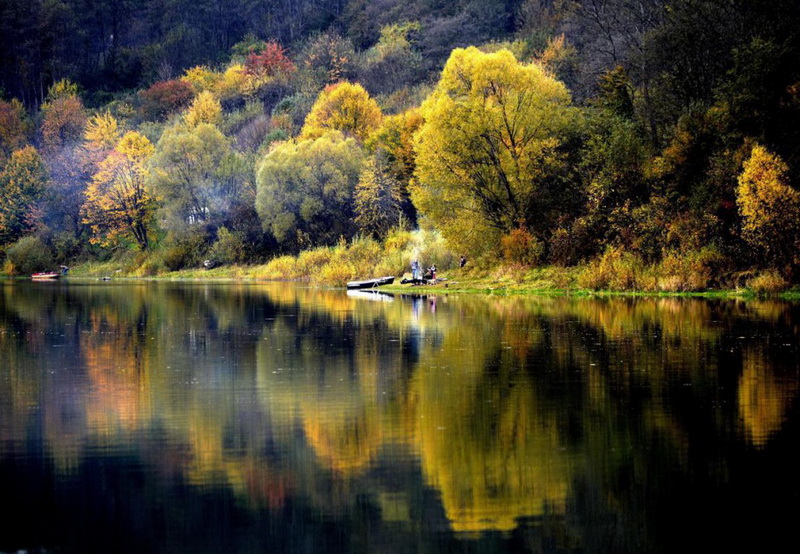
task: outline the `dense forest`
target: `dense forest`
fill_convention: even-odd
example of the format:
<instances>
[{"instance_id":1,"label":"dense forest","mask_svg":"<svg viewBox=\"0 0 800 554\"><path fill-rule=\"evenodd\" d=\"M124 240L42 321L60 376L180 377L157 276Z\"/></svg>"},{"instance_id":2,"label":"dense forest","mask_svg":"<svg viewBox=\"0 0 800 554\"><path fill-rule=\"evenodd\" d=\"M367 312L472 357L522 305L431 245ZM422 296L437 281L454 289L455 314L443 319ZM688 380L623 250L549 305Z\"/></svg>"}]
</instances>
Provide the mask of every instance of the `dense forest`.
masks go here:
<instances>
[{"instance_id":1,"label":"dense forest","mask_svg":"<svg viewBox=\"0 0 800 554\"><path fill-rule=\"evenodd\" d=\"M23 274L52 266L111 261L143 275L213 264L258 264L295 258L283 276L307 276L327 264L322 280L339 282L375 267L401 273L427 243L437 242L436 262L445 265L465 252L475 268L581 267L579 286L595 289L692 290L745 285L769 290L787 287L800 281L800 6L791 0L175 0L2 0L0 7L0 254L6 274ZM343 267L329 267L337 251L351 258Z\"/></svg>"}]
</instances>

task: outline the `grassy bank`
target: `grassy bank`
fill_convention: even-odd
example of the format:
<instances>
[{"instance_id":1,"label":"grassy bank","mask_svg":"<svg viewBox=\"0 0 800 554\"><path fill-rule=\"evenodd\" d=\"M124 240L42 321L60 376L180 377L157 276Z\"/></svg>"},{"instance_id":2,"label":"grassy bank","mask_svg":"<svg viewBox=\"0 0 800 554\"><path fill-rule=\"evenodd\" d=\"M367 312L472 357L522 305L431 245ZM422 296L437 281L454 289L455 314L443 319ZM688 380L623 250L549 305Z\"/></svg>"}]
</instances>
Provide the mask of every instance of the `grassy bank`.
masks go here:
<instances>
[{"instance_id":1,"label":"grassy bank","mask_svg":"<svg viewBox=\"0 0 800 554\"><path fill-rule=\"evenodd\" d=\"M339 281L320 280L320 275L331 275L332 271L319 266L315 272L303 273L300 268L308 267L309 259L323 256L318 252L312 255L308 253L289 259L278 258L267 264L255 265L228 265L210 269L187 269L163 272L155 275L144 275L135 270L126 269L112 262L83 264L71 269L70 276L77 278L99 278L104 277L138 279L145 278L162 280L253 281L286 280L302 282L324 287L343 287L348 279L394 274L397 278L393 285L381 287L382 291L401 293L434 294L522 294L557 296L664 296L722 298L750 298L760 296L769 296L800 301L800 291L797 287L780 291L765 292L746 287L678 291L674 290L619 289L592 289L581 285L585 272L594 270L588 266L566 268L553 266L530 269L500 266L489 269L452 267L440 272L441 281L434 285L416 286L400 284L400 280L411 275L402 269L393 272L388 268L382 273L374 271L361 275L350 275Z\"/></svg>"},{"instance_id":2,"label":"grassy bank","mask_svg":"<svg viewBox=\"0 0 800 554\"><path fill-rule=\"evenodd\" d=\"M73 267L69 275L80 278L152 278L176 280L286 280L306 282L318 286L343 287L347 281L390 275L397 277L395 284L382 290L413 292L567 295L620 295L729 297L772 296L800 299L800 289L791 287L778 273L769 271L733 272L712 249L681 255L667 253L659 263L646 264L635 255L616 249L609 249L601 257L574 267L549 266L533 268L500 260L470 260L464 268L459 267L456 256L447 249L441 237L436 232L416 231L394 231L382 242L362 237L346 243L306 250L297 255L283 255L259 265L238 265L226 264L207 270L198 261L193 268L171 270L163 255L157 251L145 254L129 252L111 261L82 263ZM411 286L398 284L403 277L410 277L409 271L412 260L419 260L422 266L436 264L441 282L430 286Z\"/></svg>"}]
</instances>

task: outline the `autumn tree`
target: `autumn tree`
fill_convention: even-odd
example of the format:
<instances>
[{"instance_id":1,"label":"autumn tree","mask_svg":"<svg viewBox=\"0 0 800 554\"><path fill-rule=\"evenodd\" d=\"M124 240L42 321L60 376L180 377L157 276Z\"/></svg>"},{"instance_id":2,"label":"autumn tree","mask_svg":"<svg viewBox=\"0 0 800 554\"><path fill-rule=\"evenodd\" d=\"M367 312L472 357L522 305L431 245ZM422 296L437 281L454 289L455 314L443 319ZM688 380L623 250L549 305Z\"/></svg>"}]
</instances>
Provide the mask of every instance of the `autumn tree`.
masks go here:
<instances>
[{"instance_id":1,"label":"autumn tree","mask_svg":"<svg viewBox=\"0 0 800 554\"><path fill-rule=\"evenodd\" d=\"M271 232L279 242L287 246L296 247L306 242L313 244L332 244L341 237L349 238L354 232L353 194L359 178L363 157L362 150L355 139L346 137L337 132L331 132L317 139L283 143L274 148L262 161L257 172L257 190L256 207L265 229Z\"/></svg>"},{"instance_id":2,"label":"autumn tree","mask_svg":"<svg viewBox=\"0 0 800 554\"><path fill-rule=\"evenodd\" d=\"M24 106L18 100L14 99L9 102L0 99L0 161L16 149L21 148L26 141L27 129Z\"/></svg>"},{"instance_id":3,"label":"autumn tree","mask_svg":"<svg viewBox=\"0 0 800 554\"><path fill-rule=\"evenodd\" d=\"M301 138L306 139L318 138L328 131L335 130L363 141L379 126L382 116L380 109L374 99L370 97L366 90L358 83L341 82L329 86L321 92L306 119L301 134Z\"/></svg>"},{"instance_id":4,"label":"autumn tree","mask_svg":"<svg viewBox=\"0 0 800 554\"><path fill-rule=\"evenodd\" d=\"M365 64L359 75L362 82L367 83L373 93L390 94L403 86L412 86L424 78L426 70L424 57L416 48L422 25L416 21L391 24L384 26L380 31L380 37L377 43L365 53Z\"/></svg>"},{"instance_id":5,"label":"autumn tree","mask_svg":"<svg viewBox=\"0 0 800 554\"><path fill-rule=\"evenodd\" d=\"M218 99L209 91L202 91L194 100L184 115L184 120L188 126L197 126L204 123L206 124L217 125L222 122L222 108Z\"/></svg>"},{"instance_id":6,"label":"autumn tree","mask_svg":"<svg viewBox=\"0 0 800 554\"><path fill-rule=\"evenodd\" d=\"M65 96L59 95L44 103L41 108L42 114L41 134L45 149L51 151L77 143L82 137L87 118L83 104L78 96L74 95Z\"/></svg>"},{"instance_id":7,"label":"autumn tree","mask_svg":"<svg viewBox=\"0 0 800 554\"><path fill-rule=\"evenodd\" d=\"M416 155L413 138L423 121L418 109L414 108L398 114L385 117L377 130L371 135L366 144L368 148L376 154L381 159L384 170L396 183L398 193L401 199L401 208L404 218L412 225L416 225L417 215L415 206L411 200L409 188L416 166Z\"/></svg>"},{"instance_id":8,"label":"autumn tree","mask_svg":"<svg viewBox=\"0 0 800 554\"><path fill-rule=\"evenodd\" d=\"M743 238L755 249L761 260L770 265L781 268L788 264L797 264L800 259L797 252L800 245L800 193L789 185L788 178L788 168L781 158L759 145L755 145L752 150L750 158L746 161L739 177L736 193L738 207L743 220L742 227Z\"/></svg>"},{"instance_id":9,"label":"autumn tree","mask_svg":"<svg viewBox=\"0 0 800 554\"><path fill-rule=\"evenodd\" d=\"M85 202L82 209L84 223L90 225L93 235L92 242L106 244L111 244L122 239L133 238L142 251L149 247L148 229L153 219L155 202L145 185L148 173L147 164L154 151L154 147L147 138L137 132L130 131L123 136L106 158L98 164L98 168L85 192Z\"/></svg>"},{"instance_id":10,"label":"autumn tree","mask_svg":"<svg viewBox=\"0 0 800 554\"><path fill-rule=\"evenodd\" d=\"M283 47L277 41L269 41L261 48L260 52L255 50L250 51L246 58L244 66L244 70L246 74L259 77L266 76L272 77L277 75L286 74L290 74L296 70L294 63L289 59Z\"/></svg>"},{"instance_id":11,"label":"autumn tree","mask_svg":"<svg viewBox=\"0 0 800 554\"><path fill-rule=\"evenodd\" d=\"M183 109L190 103L194 94L191 84L183 80L169 80L157 82L147 89L139 93L141 114L144 118L150 120L158 120Z\"/></svg>"},{"instance_id":12,"label":"autumn tree","mask_svg":"<svg viewBox=\"0 0 800 554\"><path fill-rule=\"evenodd\" d=\"M486 248L496 246L492 239L523 224L534 234L546 232L553 215L550 210L570 200L566 144L578 126L578 113L570 104L570 96L563 84L553 78L538 65L519 63L507 49L486 55L475 48L454 50L435 89L420 108L424 121L416 136L417 166L417 182L412 191L412 197L419 210L433 221L454 245L477 248L481 237Z\"/></svg>"},{"instance_id":13,"label":"autumn tree","mask_svg":"<svg viewBox=\"0 0 800 554\"><path fill-rule=\"evenodd\" d=\"M321 88L353 77L356 54L353 44L349 40L334 33L326 32L317 35L309 39L302 48L298 56L299 64L298 78L304 90L316 92Z\"/></svg>"},{"instance_id":14,"label":"autumn tree","mask_svg":"<svg viewBox=\"0 0 800 554\"><path fill-rule=\"evenodd\" d=\"M33 146L27 146L13 152L10 158L0 173L0 244L6 244L14 241L34 228L38 218L37 203L43 197L48 177L46 168L40 155Z\"/></svg>"},{"instance_id":15,"label":"autumn tree","mask_svg":"<svg viewBox=\"0 0 800 554\"><path fill-rule=\"evenodd\" d=\"M148 185L161 200L163 205L164 227L172 229L192 224L214 222L219 223L241 197L241 189L244 179L243 172L231 173L228 169L236 163L237 154L233 151L229 140L214 126L207 123L201 123L194 127L180 125L167 129L158 142L150 166Z\"/></svg>"},{"instance_id":16,"label":"autumn tree","mask_svg":"<svg viewBox=\"0 0 800 554\"><path fill-rule=\"evenodd\" d=\"M106 151L112 149L117 143L121 136L121 130L117 119L108 111L91 116L84 131L85 147L91 151Z\"/></svg>"},{"instance_id":17,"label":"autumn tree","mask_svg":"<svg viewBox=\"0 0 800 554\"><path fill-rule=\"evenodd\" d=\"M355 223L362 232L372 235L379 239L384 238L390 229L398 225L401 219L403 198L401 186L387 170L386 164L378 157L370 157L364 164L355 192Z\"/></svg>"}]
</instances>

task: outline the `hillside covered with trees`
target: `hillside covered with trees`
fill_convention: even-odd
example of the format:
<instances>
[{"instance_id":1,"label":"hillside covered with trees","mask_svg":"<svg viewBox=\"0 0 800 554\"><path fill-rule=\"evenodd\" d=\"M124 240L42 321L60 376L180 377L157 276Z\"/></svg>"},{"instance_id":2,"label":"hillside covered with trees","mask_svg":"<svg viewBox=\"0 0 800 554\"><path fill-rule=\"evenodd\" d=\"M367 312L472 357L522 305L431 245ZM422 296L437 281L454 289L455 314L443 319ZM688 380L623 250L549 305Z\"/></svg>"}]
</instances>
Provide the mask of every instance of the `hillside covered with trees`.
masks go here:
<instances>
[{"instance_id":1,"label":"hillside covered with trees","mask_svg":"<svg viewBox=\"0 0 800 554\"><path fill-rule=\"evenodd\" d=\"M582 288L680 291L744 285L774 291L800 282L800 4L792 0L199 0L6 0L0 6L0 254L6 274L23 274L57 265L110 262L142 276L200 266L205 259L220 264L269 264L276 277L314 277L333 284L374 271L403 272L413 256L446 266L464 252L475 270L569 267Z\"/></svg>"}]
</instances>

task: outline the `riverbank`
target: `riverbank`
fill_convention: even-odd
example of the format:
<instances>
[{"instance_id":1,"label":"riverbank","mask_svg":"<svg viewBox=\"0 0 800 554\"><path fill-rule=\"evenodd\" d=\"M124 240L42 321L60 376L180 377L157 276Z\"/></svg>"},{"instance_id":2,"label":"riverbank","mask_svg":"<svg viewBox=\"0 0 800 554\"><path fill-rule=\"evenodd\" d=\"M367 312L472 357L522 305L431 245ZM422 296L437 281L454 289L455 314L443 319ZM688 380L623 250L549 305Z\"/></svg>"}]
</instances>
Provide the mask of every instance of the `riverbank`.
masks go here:
<instances>
[{"instance_id":1,"label":"riverbank","mask_svg":"<svg viewBox=\"0 0 800 554\"><path fill-rule=\"evenodd\" d=\"M490 270L457 268L440 273L441 280L437 284L425 285L400 284L401 279L410 275L398 275L394 284L380 287L381 291L396 293L431 294L481 294L504 295L583 296L672 297L734 298L744 299L765 296L800 301L800 288L794 287L788 290L767 292L744 287L724 289L689 290L593 289L580 286L581 277L588 269L582 266L567 268L552 266L532 269L500 267ZM70 270L70 277L77 279L109 279L173 281L239 281L243 282L276 281L303 282L323 288L344 288L346 281L335 283L321 281L310 275L283 274L275 269L274 264L246 265L228 265L210 269L187 269L151 275L143 275L136 272L122 270L117 264L109 262L78 265Z\"/></svg>"}]
</instances>

